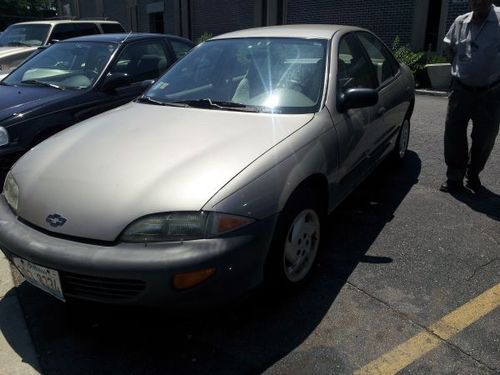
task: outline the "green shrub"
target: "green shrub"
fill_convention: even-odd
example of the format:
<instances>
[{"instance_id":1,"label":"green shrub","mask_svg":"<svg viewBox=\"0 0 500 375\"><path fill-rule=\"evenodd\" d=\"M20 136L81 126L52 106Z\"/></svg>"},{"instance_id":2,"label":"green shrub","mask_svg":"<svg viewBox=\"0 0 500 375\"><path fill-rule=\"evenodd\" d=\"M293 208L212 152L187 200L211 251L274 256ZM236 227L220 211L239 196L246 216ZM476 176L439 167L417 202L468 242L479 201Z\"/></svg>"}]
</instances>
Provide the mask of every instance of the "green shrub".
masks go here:
<instances>
[{"instance_id":1,"label":"green shrub","mask_svg":"<svg viewBox=\"0 0 500 375\"><path fill-rule=\"evenodd\" d=\"M392 51L397 60L401 63L407 65L414 74L423 68L426 62L426 54L423 52L416 52L411 49L409 45L402 45L398 36L397 36L393 42L392 47Z\"/></svg>"},{"instance_id":2,"label":"green shrub","mask_svg":"<svg viewBox=\"0 0 500 375\"><path fill-rule=\"evenodd\" d=\"M212 38L213 35L211 33L205 32L203 34L198 37L195 41L196 44L200 44L200 43L204 42L209 39Z\"/></svg>"}]
</instances>

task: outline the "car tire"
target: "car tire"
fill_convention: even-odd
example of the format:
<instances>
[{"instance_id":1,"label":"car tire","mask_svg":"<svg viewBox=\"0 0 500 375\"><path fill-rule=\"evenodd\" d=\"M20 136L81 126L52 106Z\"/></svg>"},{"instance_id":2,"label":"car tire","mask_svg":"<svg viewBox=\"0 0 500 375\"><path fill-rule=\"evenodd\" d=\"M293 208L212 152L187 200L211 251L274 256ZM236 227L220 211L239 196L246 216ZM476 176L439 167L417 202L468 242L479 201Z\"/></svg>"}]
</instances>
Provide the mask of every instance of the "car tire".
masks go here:
<instances>
[{"instance_id":1,"label":"car tire","mask_svg":"<svg viewBox=\"0 0 500 375\"><path fill-rule=\"evenodd\" d=\"M410 133L410 120L406 117L400 128L396 143L394 148L390 155L390 159L395 163L399 163L403 160L406 155L408 148Z\"/></svg>"},{"instance_id":2,"label":"car tire","mask_svg":"<svg viewBox=\"0 0 500 375\"><path fill-rule=\"evenodd\" d=\"M271 288L288 289L299 286L307 279L310 274L320 247L322 222L324 216L312 189L304 189L292 195L279 217L265 269L266 284Z\"/></svg>"}]
</instances>

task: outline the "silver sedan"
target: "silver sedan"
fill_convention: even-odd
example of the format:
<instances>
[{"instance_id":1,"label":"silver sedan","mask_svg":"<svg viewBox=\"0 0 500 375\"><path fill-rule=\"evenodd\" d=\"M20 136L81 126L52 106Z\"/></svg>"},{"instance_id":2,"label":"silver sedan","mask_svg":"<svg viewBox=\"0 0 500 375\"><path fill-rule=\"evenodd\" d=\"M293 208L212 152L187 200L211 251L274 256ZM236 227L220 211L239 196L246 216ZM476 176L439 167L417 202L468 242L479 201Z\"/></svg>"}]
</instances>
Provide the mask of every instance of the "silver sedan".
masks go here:
<instances>
[{"instance_id":1,"label":"silver sedan","mask_svg":"<svg viewBox=\"0 0 500 375\"><path fill-rule=\"evenodd\" d=\"M136 101L85 121L58 134L32 149L8 172L0 205L0 247L28 281L62 300L74 298L111 303L186 306L227 300L266 282L280 288L292 287L307 279L321 244L323 219L386 157L401 161L407 149L414 98L414 80L408 68L399 64L381 41L367 30L343 26L319 25L290 25L245 30L218 36L198 46L175 65Z\"/></svg>"}]
</instances>

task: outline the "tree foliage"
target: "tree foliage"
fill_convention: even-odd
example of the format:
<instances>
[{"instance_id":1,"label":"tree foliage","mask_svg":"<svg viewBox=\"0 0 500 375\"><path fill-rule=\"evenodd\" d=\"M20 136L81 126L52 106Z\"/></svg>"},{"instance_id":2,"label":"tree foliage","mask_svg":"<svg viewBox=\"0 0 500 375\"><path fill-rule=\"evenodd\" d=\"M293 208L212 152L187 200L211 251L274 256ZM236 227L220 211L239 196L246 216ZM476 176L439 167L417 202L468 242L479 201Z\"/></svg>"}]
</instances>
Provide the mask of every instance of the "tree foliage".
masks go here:
<instances>
[{"instance_id":1,"label":"tree foliage","mask_svg":"<svg viewBox=\"0 0 500 375\"><path fill-rule=\"evenodd\" d=\"M0 0L0 31L4 29L8 26L13 23L31 20L35 20L44 18L53 17L56 15L55 8L55 0Z\"/></svg>"},{"instance_id":2,"label":"tree foliage","mask_svg":"<svg viewBox=\"0 0 500 375\"><path fill-rule=\"evenodd\" d=\"M211 33L205 32L199 36L195 41L196 44L200 44L200 43L204 42L209 39L212 38L213 35Z\"/></svg>"}]
</instances>

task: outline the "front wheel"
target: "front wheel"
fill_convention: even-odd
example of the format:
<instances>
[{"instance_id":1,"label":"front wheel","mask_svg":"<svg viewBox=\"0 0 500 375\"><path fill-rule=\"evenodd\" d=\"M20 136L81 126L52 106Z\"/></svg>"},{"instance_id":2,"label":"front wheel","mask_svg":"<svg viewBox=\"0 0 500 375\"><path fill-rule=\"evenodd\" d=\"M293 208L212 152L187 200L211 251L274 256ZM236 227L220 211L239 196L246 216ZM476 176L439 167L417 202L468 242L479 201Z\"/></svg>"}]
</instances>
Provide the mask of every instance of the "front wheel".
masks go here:
<instances>
[{"instance_id":1,"label":"front wheel","mask_svg":"<svg viewBox=\"0 0 500 375\"><path fill-rule=\"evenodd\" d=\"M393 161L398 162L402 161L407 153L409 141L410 133L410 123L409 119L405 119L401 126L394 150L392 152L391 156L390 156Z\"/></svg>"},{"instance_id":2,"label":"front wheel","mask_svg":"<svg viewBox=\"0 0 500 375\"><path fill-rule=\"evenodd\" d=\"M285 208L278 222L270 254L266 266L266 278L269 283L275 286L278 285L288 287L298 285L306 279L310 272L315 261L320 244L321 234L321 215L317 205L311 195L300 194L294 197Z\"/></svg>"}]
</instances>

